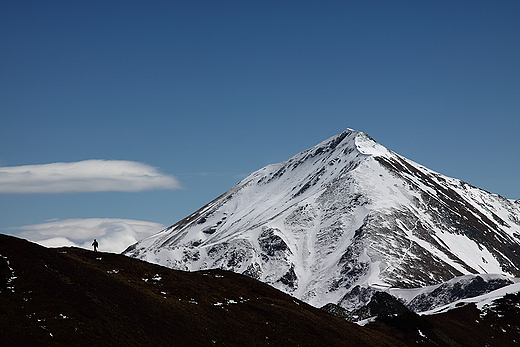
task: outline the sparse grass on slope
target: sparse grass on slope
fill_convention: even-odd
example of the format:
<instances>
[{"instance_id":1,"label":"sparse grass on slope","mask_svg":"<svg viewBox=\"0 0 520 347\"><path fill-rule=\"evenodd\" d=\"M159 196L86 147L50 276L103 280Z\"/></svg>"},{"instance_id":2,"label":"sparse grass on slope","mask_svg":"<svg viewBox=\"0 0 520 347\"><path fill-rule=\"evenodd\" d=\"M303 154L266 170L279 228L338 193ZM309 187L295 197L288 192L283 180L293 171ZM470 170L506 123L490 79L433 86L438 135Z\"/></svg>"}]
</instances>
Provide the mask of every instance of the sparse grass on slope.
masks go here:
<instances>
[{"instance_id":1,"label":"sparse grass on slope","mask_svg":"<svg viewBox=\"0 0 520 347\"><path fill-rule=\"evenodd\" d=\"M48 249L27 241L0 234L0 342L6 346L402 346L403 344L379 332L352 324L310 306L258 281L235 273L215 270L191 273L173 270L116 254L93 252L76 248Z\"/></svg>"}]
</instances>

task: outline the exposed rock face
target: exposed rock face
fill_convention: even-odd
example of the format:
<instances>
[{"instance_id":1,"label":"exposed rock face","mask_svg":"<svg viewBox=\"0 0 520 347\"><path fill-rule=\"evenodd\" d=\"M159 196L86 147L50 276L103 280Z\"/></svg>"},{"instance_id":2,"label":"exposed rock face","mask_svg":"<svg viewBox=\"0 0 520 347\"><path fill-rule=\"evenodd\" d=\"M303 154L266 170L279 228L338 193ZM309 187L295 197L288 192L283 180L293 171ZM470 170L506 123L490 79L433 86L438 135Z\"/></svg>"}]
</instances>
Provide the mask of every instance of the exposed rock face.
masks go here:
<instances>
[{"instance_id":1,"label":"exposed rock face","mask_svg":"<svg viewBox=\"0 0 520 347\"><path fill-rule=\"evenodd\" d=\"M476 276L464 276L460 278L443 283L431 291L427 291L414 297L407 305L412 310L416 312L424 312L462 299L476 297L491 292L495 290L515 283L513 280L508 278L485 278L478 275Z\"/></svg>"},{"instance_id":2,"label":"exposed rock face","mask_svg":"<svg viewBox=\"0 0 520 347\"><path fill-rule=\"evenodd\" d=\"M270 284L315 306L333 303L348 309L354 309L371 301L354 303L352 291L375 292L391 288L414 288L439 284L461 275L493 273L520 277L520 204L474 187L459 180L443 176L386 149L364 133L347 130L281 163L270 165L253 173L227 192L176 224L128 248L123 254L178 269L189 270L220 268L242 273Z\"/></svg>"}]
</instances>

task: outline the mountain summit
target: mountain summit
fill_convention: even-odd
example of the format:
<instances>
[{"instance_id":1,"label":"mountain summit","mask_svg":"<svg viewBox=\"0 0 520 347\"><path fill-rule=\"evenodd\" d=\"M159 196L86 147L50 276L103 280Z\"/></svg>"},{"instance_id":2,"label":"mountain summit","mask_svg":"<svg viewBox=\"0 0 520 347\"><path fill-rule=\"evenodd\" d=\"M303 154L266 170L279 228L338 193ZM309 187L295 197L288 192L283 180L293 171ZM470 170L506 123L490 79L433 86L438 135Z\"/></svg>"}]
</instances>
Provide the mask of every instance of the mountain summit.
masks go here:
<instances>
[{"instance_id":1,"label":"mountain summit","mask_svg":"<svg viewBox=\"0 0 520 347\"><path fill-rule=\"evenodd\" d=\"M364 133L349 129L281 163L267 166L251 174L231 189L189 216L170 227L129 247L123 254L176 269L191 270L220 268L244 274L267 283L315 306L333 303L348 309L363 291L423 287L442 283L459 276L471 274L496 274L520 277L520 202L507 199L432 171L389 150Z\"/></svg>"}]
</instances>

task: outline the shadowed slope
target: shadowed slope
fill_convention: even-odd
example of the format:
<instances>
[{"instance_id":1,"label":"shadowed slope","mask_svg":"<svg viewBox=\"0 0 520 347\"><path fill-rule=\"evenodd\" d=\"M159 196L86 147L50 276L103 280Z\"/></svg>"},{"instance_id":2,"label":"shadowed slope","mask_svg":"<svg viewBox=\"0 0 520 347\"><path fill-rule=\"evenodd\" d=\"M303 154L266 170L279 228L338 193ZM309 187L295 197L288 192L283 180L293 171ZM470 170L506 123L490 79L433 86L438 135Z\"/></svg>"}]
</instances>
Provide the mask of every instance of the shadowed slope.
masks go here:
<instances>
[{"instance_id":1,"label":"shadowed slope","mask_svg":"<svg viewBox=\"0 0 520 347\"><path fill-rule=\"evenodd\" d=\"M192 273L173 270L116 254L93 252L75 248L48 249L10 236L0 235L0 338L5 346L204 346L210 345L223 346L314 346L318 345L337 346L398 346L402 344L378 332L352 324L310 306L262 283L245 276L220 270L203 271Z\"/></svg>"}]
</instances>

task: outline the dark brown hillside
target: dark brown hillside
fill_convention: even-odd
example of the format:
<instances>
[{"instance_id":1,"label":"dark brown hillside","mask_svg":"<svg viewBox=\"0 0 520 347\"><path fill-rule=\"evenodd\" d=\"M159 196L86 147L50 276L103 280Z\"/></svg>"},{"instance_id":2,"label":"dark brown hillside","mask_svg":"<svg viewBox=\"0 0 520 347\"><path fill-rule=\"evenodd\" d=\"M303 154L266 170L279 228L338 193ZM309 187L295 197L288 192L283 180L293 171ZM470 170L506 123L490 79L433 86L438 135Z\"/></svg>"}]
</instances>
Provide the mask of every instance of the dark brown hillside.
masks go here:
<instances>
[{"instance_id":1,"label":"dark brown hillside","mask_svg":"<svg viewBox=\"0 0 520 347\"><path fill-rule=\"evenodd\" d=\"M352 324L306 304L251 278L230 272L215 270L192 273L173 270L116 254L98 253L76 248L49 249L11 236L0 235L0 341L6 346L299 346L403 346L400 342L379 332Z\"/></svg>"}]
</instances>

